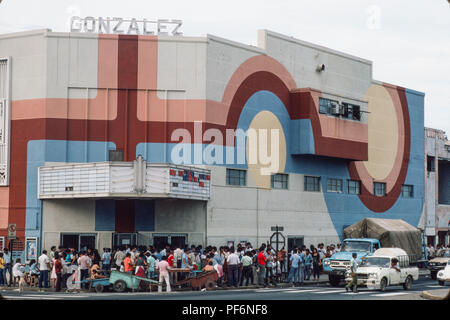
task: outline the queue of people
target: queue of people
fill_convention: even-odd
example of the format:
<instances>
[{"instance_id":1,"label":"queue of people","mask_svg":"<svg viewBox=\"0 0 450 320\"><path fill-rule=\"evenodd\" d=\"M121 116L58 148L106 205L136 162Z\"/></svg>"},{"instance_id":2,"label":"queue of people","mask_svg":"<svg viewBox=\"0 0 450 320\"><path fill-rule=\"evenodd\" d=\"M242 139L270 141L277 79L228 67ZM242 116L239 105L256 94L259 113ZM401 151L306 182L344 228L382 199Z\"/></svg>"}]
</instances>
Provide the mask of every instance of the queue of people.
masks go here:
<instances>
[{"instance_id":1,"label":"queue of people","mask_svg":"<svg viewBox=\"0 0 450 320\"><path fill-rule=\"evenodd\" d=\"M163 249L150 246L122 246L112 249L104 247L102 255L95 249L89 249L78 251L74 248L52 247L49 252L43 250L37 261L33 260L24 265L19 258L11 269L11 260L6 249L0 253L0 286L4 285L7 271L20 281L19 289L25 285L38 286L40 291L51 287L58 291L65 289L79 290L88 288L88 284L83 280L107 277L111 269L164 282L169 292L175 282L186 277L185 273L178 274L178 278L174 280L174 274L169 272L170 269L177 268L189 271L199 270L206 271L216 271L218 275L218 286L236 287L254 285L266 286L277 283L294 281L294 285L298 285L311 278L318 281L321 271L322 259L341 249L332 245L324 249L324 244L319 244L317 248L311 246L308 250L304 245L300 248L295 248L289 253L283 248L277 252L268 244L263 244L255 250L250 243L240 244L235 247L223 246L219 248L212 246L193 246L184 248L166 245ZM70 286L71 282L79 285Z\"/></svg>"}]
</instances>

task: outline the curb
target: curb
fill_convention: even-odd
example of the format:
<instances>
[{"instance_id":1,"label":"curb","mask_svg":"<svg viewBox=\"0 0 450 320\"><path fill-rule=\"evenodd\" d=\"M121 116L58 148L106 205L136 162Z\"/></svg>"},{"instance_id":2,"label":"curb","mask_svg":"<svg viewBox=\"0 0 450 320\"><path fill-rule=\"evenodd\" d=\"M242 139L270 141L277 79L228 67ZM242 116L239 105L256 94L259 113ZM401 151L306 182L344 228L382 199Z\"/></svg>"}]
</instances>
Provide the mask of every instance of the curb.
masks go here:
<instances>
[{"instance_id":1,"label":"curb","mask_svg":"<svg viewBox=\"0 0 450 320\"><path fill-rule=\"evenodd\" d=\"M422 298L430 300L449 300L450 298L450 289L449 292L447 295L448 296L440 296L434 295L428 291L422 291L422 293L420 295Z\"/></svg>"}]
</instances>

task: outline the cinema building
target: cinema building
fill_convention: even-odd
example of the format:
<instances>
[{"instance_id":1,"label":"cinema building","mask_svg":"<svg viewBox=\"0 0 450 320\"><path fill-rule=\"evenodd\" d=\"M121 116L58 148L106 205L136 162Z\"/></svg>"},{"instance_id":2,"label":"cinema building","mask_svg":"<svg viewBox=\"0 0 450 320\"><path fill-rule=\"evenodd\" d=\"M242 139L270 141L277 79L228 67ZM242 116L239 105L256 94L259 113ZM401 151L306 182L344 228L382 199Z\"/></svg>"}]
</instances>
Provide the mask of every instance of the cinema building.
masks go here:
<instances>
[{"instance_id":1,"label":"cinema building","mask_svg":"<svg viewBox=\"0 0 450 320\"><path fill-rule=\"evenodd\" d=\"M8 243L8 224L17 224L16 250L20 251L31 245L39 249L57 245L102 248L120 244L208 244L219 245L249 241L255 245L269 240L272 226L283 226L286 245L337 243L345 227L366 217L402 219L415 226L423 225L424 197L424 93L372 79L372 61L265 30L258 31L258 46L251 46L209 35L201 37L67 33L37 31L0 35L0 184L0 241ZM228 131L278 130L279 136L266 138L278 142L276 172L262 174L268 163L259 158L250 164L248 146L239 147L237 138L226 139ZM177 130L188 134L192 140L177 138ZM216 162L194 155L208 153ZM173 156L181 154L186 162L175 161Z\"/></svg>"}]
</instances>

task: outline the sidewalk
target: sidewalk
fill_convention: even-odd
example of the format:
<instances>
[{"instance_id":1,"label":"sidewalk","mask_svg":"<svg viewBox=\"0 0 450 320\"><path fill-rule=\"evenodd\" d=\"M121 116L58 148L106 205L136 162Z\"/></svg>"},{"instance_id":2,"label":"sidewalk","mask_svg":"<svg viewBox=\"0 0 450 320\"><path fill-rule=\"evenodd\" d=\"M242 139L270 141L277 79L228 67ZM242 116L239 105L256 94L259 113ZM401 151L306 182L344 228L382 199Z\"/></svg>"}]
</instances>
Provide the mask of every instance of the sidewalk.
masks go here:
<instances>
[{"instance_id":1,"label":"sidewalk","mask_svg":"<svg viewBox=\"0 0 450 320\"><path fill-rule=\"evenodd\" d=\"M438 290L424 291L419 295L422 297L422 298L432 300L449 300L450 294L450 289L436 289Z\"/></svg>"}]
</instances>

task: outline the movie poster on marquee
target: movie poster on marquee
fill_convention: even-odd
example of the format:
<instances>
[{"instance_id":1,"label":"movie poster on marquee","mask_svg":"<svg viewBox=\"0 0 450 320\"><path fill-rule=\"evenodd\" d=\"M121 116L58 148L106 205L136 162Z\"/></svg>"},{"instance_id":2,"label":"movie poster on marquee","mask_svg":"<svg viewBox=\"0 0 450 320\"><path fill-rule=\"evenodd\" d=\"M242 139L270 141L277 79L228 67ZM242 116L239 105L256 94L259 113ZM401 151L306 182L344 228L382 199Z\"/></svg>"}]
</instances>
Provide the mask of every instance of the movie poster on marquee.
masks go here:
<instances>
[{"instance_id":1,"label":"movie poster on marquee","mask_svg":"<svg viewBox=\"0 0 450 320\"><path fill-rule=\"evenodd\" d=\"M26 260L33 260L31 259L37 260L37 238L35 237L31 238L26 238Z\"/></svg>"}]
</instances>

